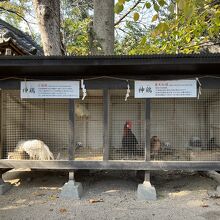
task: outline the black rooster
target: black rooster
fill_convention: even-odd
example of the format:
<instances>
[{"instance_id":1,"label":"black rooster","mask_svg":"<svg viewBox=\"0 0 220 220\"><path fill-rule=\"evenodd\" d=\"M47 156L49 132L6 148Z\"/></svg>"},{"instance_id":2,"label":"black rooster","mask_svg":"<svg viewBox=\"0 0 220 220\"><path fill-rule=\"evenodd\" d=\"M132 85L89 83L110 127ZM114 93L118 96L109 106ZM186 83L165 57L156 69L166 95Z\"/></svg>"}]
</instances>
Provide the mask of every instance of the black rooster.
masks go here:
<instances>
[{"instance_id":1,"label":"black rooster","mask_svg":"<svg viewBox=\"0 0 220 220\"><path fill-rule=\"evenodd\" d=\"M132 155L136 153L137 153L138 148L137 150L137 148L138 142L135 136L131 130L132 125L131 121L126 121L125 125L124 126L124 132L122 142L122 147L124 151L130 155Z\"/></svg>"}]
</instances>

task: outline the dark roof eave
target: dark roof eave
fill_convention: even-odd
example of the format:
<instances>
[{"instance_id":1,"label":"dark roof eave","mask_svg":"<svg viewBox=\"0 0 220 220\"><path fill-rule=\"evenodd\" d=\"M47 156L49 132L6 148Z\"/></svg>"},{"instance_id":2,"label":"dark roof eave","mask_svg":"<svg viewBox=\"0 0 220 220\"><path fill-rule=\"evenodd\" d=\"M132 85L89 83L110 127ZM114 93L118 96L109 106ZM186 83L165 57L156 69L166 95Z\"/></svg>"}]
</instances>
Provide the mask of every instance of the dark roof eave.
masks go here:
<instances>
[{"instance_id":1,"label":"dark roof eave","mask_svg":"<svg viewBox=\"0 0 220 220\"><path fill-rule=\"evenodd\" d=\"M33 55L30 53L24 48L19 45L11 39L7 40L9 41L2 42L0 43L0 47L6 47L6 46L10 47L14 50L20 55Z\"/></svg>"},{"instance_id":2,"label":"dark roof eave","mask_svg":"<svg viewBox=\"0 0 220 220\"><path fill-rule=\"evenodd\" d=\"M106 75L110 76L125 75L164 75L168 74L172 75L179 74L200 74L204 75L215 74L219 74L220 64L220 54L212 54L206 55L166 55L132 56L89 56L85 57L77 56L76 57L70 56L53 57L39 56L5 57L0 57L0 77L2 78L6 72L10 75L22 76L54 77L67 78L83 76L102 76Z\"/></svg>"}]
</instances>

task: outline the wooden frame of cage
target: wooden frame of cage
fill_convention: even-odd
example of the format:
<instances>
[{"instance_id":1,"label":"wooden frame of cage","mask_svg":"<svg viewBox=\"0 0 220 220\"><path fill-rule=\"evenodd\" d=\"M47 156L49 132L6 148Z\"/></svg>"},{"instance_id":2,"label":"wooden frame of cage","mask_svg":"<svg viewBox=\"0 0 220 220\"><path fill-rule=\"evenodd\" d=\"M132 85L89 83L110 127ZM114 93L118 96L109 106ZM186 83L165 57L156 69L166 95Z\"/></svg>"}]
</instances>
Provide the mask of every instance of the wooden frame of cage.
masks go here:
<instances>
[{"instance_id":1,"label":"wooden frame of cage","mask_svg":"<svg viewBox=\"0 0 220 220\"><path fill-rule=\"evenodd\" d=\"M126 83L122 81L114 80L108 80L100 79L95 81L89 81L86 85L87 89L103 89L104 111L104 134L103 140L104 146L103 161L75 161L70 159L75 157L74 156L72 145L74 142L74 134L75 114L73 114L75 105L75 101L73 99L69 100L69 127L70 131L69 142L69 160L40 161L36 160L18 160L0 159L0 169L15 168L45 169L73 170L84 169L103 169L126 170L196 170L216 170L220 169L220 161L150 161L150 123L151 101L150 99L145 99L145 122L144 120L145 128L145 160L141 161L112 161L108 160L109 156L109 110L110 100L109 89L126 89ZM19 89L20 81L16 80L9 80L8 82L0 81L0 87L4 89ZM214 80L211 79L207 80L203 80L203 88L213 89L220 88L220 79L216 79ZM2 125L1 128L2 131Z\"/></svg>"}]
</instances>

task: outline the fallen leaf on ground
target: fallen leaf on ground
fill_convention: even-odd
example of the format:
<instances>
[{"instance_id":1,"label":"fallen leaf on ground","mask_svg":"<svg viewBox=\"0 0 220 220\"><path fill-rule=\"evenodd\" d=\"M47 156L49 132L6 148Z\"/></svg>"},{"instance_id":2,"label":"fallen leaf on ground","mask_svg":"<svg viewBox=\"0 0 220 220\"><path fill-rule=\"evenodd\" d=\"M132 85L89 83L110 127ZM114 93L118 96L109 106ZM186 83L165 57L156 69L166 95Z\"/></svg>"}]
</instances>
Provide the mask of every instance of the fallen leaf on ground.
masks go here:
<instances>
[{"instance_id":1,"label":"fallen leaf on ground","mask_svg":"<svg viewBox=\"0 0 220 220\"><path fill-rule=\"evenodd\" d=\"M58 198L57 195L51 195L48 197L50 200L54 200Z\"/></svg>"},{"instance_id":2,"label":"fallen leaf on ground","mask_svg":"<svg viewBox=\"0 0 220 220\"><path fill-rule=\"evenodd\" d=\"M63 208L62 207L59 211L62 213L67 212L67 209Z\"/></svg>"},{"instance_id":3,"label":"fallen leaf on ground","mask_svg":"<svg viewBox=\"0 0 220 220\"><path fill-rule=\"evenodd\" d=\"M47 194L43 193L33 193L34 196L45 196Z\"/></svg>"},{"instance_id":4,"label":"fallen leaf on ground","mask_svg":"<svg viewBox=\"0 0 220 220\"><path fill-rule=\"evenodd\" d=\"M207 208L205 207L209 207L209 205L205 204L203 204L202 207Z\"/></svg>"},{"instance_id":5,"label":"fallen leaf on ground","mask_svg":"<svg viewBox=\"0 0 220 220\"><path fill-rule=\"evenodd\" d=\"M104 202L104 200L102 199L91 199L90 198L89 203L91 203Z\"/></svg>"}]
</instances>

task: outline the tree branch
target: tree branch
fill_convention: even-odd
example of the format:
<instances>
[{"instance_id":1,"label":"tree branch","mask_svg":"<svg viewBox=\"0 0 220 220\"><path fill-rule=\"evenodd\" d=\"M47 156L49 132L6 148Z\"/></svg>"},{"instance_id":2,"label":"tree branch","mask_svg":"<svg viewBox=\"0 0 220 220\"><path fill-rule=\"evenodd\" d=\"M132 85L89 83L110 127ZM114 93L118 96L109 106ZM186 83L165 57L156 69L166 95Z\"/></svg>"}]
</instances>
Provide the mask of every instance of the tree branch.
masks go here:
<instances>
[{"instance_id":1,"label":"tree branch","mask_svg":"<svg viewBox=\"0 0 220 220\"><path fill-rule=\"evenodd\" d=\"M31 28L28 21L21 15L15 11L11 10L12 9L7 9L3 7L0 7L0 10L10 13L12 13L16 15L21 18L26 22L30 32L31 32L32 35L32 33Z\"/></svg>"},{"instance_id":2,"label":"tree branch","mask_svg":"<svg viewBox=\"0 0 220 220\"><path fill-rule=\"evenodd\" d=\"M141 4L141 0L138 0L133 7L131 7L129 11L120 18L114 25L115 27L117 25L126 17L137 7L140 2Z\"/></svg>"},{"instance_id":3,"label":"tree branch","mask_svg":"<svg viewBox=\"0 0 220 220\"><path fill-rule=\"evenodd\" d=\"M192 45L181 47L180 49L192 48L198 46L209 46L220 45L220 42L217 42L207 41L205 42L204 42Z\"/></svg>"},{"instance_id":4,"label":"tree branch","mask_svg":"<svg viewBox=\"0 0 220 220\"><path fill-rule=\"evenodd\" d=\"M118 29L128 35L132 35L130 33L121 28L118 28Z\"/></svg>"}]
</instances>

